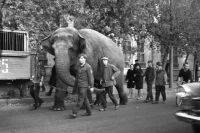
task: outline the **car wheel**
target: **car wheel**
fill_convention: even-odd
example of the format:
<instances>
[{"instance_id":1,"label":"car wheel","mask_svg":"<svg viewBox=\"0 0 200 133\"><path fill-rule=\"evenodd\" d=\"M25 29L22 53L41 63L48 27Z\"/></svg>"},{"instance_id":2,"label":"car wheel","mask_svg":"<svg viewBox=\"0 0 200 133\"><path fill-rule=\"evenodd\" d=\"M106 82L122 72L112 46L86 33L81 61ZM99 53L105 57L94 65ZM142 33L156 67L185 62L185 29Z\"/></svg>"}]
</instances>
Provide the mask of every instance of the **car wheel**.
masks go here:
<instances>
[{"instance_id":1,"label":"car wheel","mask_svg":"<svg viewBox=\"0 0 200 133\"><path fill-rule=\"evenodd\" d=\"M181 97L176 96L176 105L177 107L181 106L182 102L182 101Z\"/></svg>"},{"instance_id":2,"label":"car wheel","mask_svg":"<svg viewBox=\"0 0 200 133\"><path fill-rule=\"evenodd\" d=\"M192 128L194 133L200 133L200 125L198 124L192 124Z\"/></svg>"}]
</instances>

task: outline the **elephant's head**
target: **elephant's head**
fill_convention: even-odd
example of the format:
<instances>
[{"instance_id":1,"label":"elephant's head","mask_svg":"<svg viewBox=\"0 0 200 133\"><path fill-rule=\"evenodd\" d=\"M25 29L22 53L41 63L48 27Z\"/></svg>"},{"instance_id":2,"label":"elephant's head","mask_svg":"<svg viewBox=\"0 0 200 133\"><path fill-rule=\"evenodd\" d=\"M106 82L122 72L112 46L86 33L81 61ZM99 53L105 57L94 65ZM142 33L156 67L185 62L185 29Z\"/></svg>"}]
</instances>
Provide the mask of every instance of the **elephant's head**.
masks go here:
<instances>
[{"instance_id":1,"label":"elephant's head","mask_svg":"<svg viewBox=\"0 0 200 133\"><path fill-rule=\"evenodd\" d=\"M41 43L41 44L45 50L49 52L50 54L55 55L55 57L56 71L59 79L69 86L74 86L75 80L71 67L73 69L77 62L77 57L79 53L84 53L84 51L86 47L86 42L85 40L76 29L67 27L68 28L61 28L57 30L52 34L48 37L44 39Z\"/></svg>"}]
</instances>

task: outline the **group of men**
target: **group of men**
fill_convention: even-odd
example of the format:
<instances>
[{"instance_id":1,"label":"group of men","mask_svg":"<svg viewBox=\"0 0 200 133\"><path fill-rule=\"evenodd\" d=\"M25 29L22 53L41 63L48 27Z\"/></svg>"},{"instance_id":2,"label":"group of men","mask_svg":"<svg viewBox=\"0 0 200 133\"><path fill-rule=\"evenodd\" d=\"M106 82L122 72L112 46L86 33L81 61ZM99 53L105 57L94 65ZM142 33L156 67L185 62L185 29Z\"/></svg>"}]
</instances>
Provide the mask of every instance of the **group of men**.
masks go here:
<instances>
[{"instance_id":1,"label":"group of men","mask_svg":"<svg viewBox=\"0 0 200 133\"><path fill-rule=\"evenodd\" d=\"M148 61L148 66L144 75L145 76L145 80L147 84L147 96L145 101L144 101L145 103L150 102L152 102L154 104L158 104L160 95L161 94L163 99L163 103L165 103L166 99L165 84L166 86L167 80L167 76L165 71L162 66L162 63L161 62L157 62L156 65L156 71L153 66L152 61ZM155 101L153 101L152 87L154 82L155 79L155 86L156 92L155 97Z\"/></svg>"},{"instance_id":2,"label":"group of men","mask_svg":"<svg viewBox=\"0 0 200 133\"><path fill-rule=\"evenodd\" d=\"M113 94L113 87L116 83L115 79L117 78L120 73L120 71L117 67L112 64L108 63L108 57L103 57L101 58L103 65L102 72L100 72L100 83L104 89L100 89L94 88L94 80L92 67L86 62L87 58L86 54L80 54L78 57L79 64L77 69L75 81L75 84L73 92L77 94L78 98L76 106L72 109L72 118L76 118L79 111L83 104L84 106L85 104L86 113L83 115L88 116L92 115L92 113L90 103L88 99L88 89L90 92L94 92L100 93L99 97L101 102L102 108L99 109L99 111L105 111L107 107L106 96L107 93L109 97L114 104L116 111L119 107L119 105L117 100ZM154 69L152 61L148 61L148 66L144 75L146 83L147 83L147 93L146 100L143 102L151 102L155 104L159 102L160 93L161 94L163 99L163 104L166 100L166 97L165 86L167 82L167 76L165 71L162 67L162 66L161 62L157 62L156 65L156 69ZM40 107L43 102L43 101L39 96L40 86L39 82L35 81L37 82L29 86L31 95L34 99L35 103L33 106L35 110L36 109ZM192 78L191 72L188 67L190 66L186 63L185 62L183 69L180 70L179 75L178 81L182 81L187 82L191 82ZM155 79L155 86L156 92L155 97L155 101L153 101L152 87L154 82ZM51 95L52 91L52 87L47 94L47 95ZM55 65L51 72L55 73ZM52 86L56 86L55 84L55 80L51 79L54 81ZM50 77L56 77L54 74Z\"/></svg>"},{"instance_id":3,"label":"group of men","mask_svg":"<svg viewBox=\"0 0 200 133\"><path fill-rule=\"evenodd\" d=\"M117 100L113 94L113 85L116 83L115 78L120 74L120 70L115 66L109 63L108 62L108 57L101 57L103 64L102 72L100 72L101 77L100 78L100 82L103 88L105 88L105 91L104 89L100 90L93 87L94 85L94 80L92 67L86 62L87 56L84 54L80 54L78 57L79 61L79 65L77 70L75 82L75 88L74 86L75 91L78 95L78 100L76 105L72 110L72 118L76 118L78 113L78 112L83 104L85 105L86 112L84 115L84 116L88 116L92 115L91 106L90 106L87 94L88 89L92 92L97 91L101 93L100 95L101 105L102 103L102 108L99 109L99 111L105 111L107 107L106 98L106 94L108 94L108 95L115 106L115 109L118 109L119 105Z\"/></svg>"},{"instance_id":4,"label":"group of men","mask_svg":"<svg viewBox=\"0 0 200 133\"><path fill-rule=\"evenodd\" d=\"M145 101L143 102L153 102L151 103L156 104L158 103L160 94L161 94L163 99L163 103L165 103L166 99L165 84L166 86L167 80L167 76L165 71L162 67L162 66L161 62L157 62L156 65L156 71L153 67L152 61L148 61L148 66L146 70L145 74L144 74L147 85L147 96ZM189 64L184 62L183 67L179 72L178 79L178 84L181 84L188 83L192 82L192 73L189 68ZM155 97L155 101L153 101L152 87L154 82L155 79L155 86L156 92Z\"/></svg>"},{"instance_id":5,"label":"group of men","mask_svg":"<svg viewBox=\"0 0 200 133\"><path fill-rule=\"evenodd\" d=\"M102 71L100 73L100 82L101 86L105 89L102 89L94 88L94 79L92 67L86 62L87 58L86 54L80 54L78 57L78 66L76 72L75 84L74 86L73 93L78 95L78 98L76 106L72 109L72 118L76 118L79 111L82 106L84 105L86 110L85 116L89 116L92 115L91 106L88 97L90 97L88 94L88 89L90 93L94 92L100 95L99 99L102 106L103 107L98 110L101 111L105 111L107 107L107 102L106 97L107 93L108 95L115 106L115 110L119 109L119 105L117 100L113 94L113 87L116 83L115 79L117 78L120 73L120 71L117 67L112 64L108 63L109 58L105 56L101 58L103 65ZM38 74L32 82L33 83L29 85L30 93L34 100L33 109L34 110L38 108L42 105L43 101L39 96L40 88L41 88L40 84L41 80L41 76L38 72ZM51 85L49 92L45 95L50 96L52 92L52 91L56 86L56 72L55 65L52 69L52 73L49 84Z\"/></svg>"}]
</instances>

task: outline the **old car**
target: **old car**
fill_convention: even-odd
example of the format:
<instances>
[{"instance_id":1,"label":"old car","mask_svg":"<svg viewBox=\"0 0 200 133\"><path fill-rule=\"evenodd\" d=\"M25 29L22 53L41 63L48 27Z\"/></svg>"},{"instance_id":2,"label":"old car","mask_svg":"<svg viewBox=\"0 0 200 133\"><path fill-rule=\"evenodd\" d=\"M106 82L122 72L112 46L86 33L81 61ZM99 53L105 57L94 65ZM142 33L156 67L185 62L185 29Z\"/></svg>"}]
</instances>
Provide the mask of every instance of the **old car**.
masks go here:
<instances>
[{"instance_id":1,"label":"old car","mask_svg":"<svg viewBox=\"0 0 200 133\"><path fill-rule=\"evenodd\" d=\"M179 105L178 105L180 109L175 113L175 115L178 120L190 123L192 126L194 133L200 133L200 82L192 82L194 83L189 83L181 85L179 85L177 89L178 89L176 95L178 96L179 100Z\"/></svg>"}]
</instances>

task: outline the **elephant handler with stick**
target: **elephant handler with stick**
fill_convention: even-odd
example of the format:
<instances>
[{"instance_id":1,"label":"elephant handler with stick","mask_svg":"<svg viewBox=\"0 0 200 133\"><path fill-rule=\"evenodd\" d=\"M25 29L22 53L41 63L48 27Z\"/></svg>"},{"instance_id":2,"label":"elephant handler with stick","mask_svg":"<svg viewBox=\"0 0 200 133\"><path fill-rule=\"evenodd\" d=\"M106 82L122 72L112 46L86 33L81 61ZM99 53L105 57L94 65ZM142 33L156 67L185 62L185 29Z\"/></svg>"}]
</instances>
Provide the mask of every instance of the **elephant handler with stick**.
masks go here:
<instances>
[{"instance_id":1,"label":"elephant handler with stick","mask_svg":"<svg viewBox=\"0 0 200 133\"><path fill-rule=\"evenodd\" d=\"M91 66L87 63L86 62L86 55L84 54L80 54L78 58L79 60L79 64L76 75L75 84L74 93L77 93L78 95L78 100L76 105L73 109L72 118L76 118L77 116L77 114L84 102L84 104L86 109L86 114L85 112L84 116L88 116L92 115L91 109L87 95L87 91L88 89L93 90L94 79L92 70Z\"/></svg>"}]
</instances>

